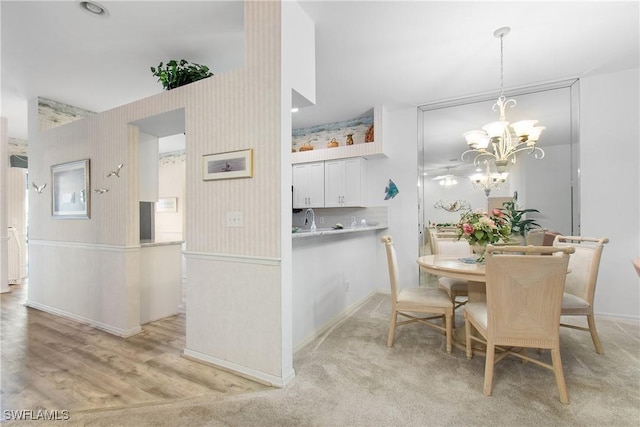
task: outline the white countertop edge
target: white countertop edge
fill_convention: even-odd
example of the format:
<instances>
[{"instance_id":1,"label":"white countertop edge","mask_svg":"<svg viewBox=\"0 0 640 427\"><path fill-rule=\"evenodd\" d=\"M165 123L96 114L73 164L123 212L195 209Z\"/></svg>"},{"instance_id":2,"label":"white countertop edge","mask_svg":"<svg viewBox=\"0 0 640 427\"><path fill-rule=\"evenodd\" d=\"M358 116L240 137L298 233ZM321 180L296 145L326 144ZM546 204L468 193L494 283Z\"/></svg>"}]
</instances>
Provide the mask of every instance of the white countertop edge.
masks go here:
<instances>
[{"instance_id":1,"label":"white countertop edge","mask_svg":"<svg viewBox=\"0 0 640 427\"><path fill-rule=\"evenodd\" d=\"M368 226L364 227L360 226L353 228L346 228L334 230L335 229L325 229L312 232L305 231L292 233L292 239L296 240L298 239L321 236L336 235L352 233L363 232L385 229L389 226L380 224L375 226Z\"/></svg>"},{"instance_id":2,"label":"white countertop edge","mask_svg":"<svg viewBox=\"0 0 640 427\"><path fill-rule=\"evenodd\" d=\"M141 248L142 247L160 246L175 245L181 245L185 242L183 241L159 241L155 242L148 242L140 243Z\"/></svg>"}]
</instances>

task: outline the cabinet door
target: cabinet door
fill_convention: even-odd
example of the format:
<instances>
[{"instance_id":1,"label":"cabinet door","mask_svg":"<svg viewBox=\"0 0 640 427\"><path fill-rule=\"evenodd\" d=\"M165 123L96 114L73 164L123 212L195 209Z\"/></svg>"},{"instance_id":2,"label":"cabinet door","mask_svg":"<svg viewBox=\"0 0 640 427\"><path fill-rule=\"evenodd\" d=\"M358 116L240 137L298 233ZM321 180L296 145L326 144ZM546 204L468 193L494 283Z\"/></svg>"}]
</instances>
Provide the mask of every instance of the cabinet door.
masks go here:
<instances>
[{"instance_id":1,"label":"cabinet door","mask_svg":"<svg viewBox=\"0 0 640 427\"><path fill-rule=\"evenodd\" d=\"M308 177L309 175L308 187L309 207L314 208L320 208L325 206L325 169L324 162L308 163Z\"/></svg>"},{"instance_id":2,"label":"cabinet door","mask_svg":"<svg viewBox=\"0 0 640 427\"><path fill-rule=\"evenodd\" d=\"M345 170L344 161L340 160L334 161L325 161L325 175L324 179L325 183L325 207L339 207L343 206L345 174Z\"/></svg>"},{"instance_id":3,"label":"cabinet door","mask_svg":"<svg viewBox=\"0 0 640 427\"><path fill-rule=\"evenodd\" d=\"M365 187L365 172L366 160L359 158L352 159L348 159L344 161L344 186L342 200L343 206L357 207L365 205L364 201L363 190Z\"/></svg>"},{"instance_id":4,"label":"cabinet door","mask_svg":"<svg viewBox=\"0 0 640 427\"><path fill-rule=\"evenodd\" d=\"M293 194L293 208L302 209L324 207L324 162L319 162L315 163L299 164L293 166L292 181L294 187Z\"/></svg>"},{"instance_id":5,"label":"cabinet door","mask_svg":"<svg viewBox=\"0 0 640 427\"><path fill-rule=\"evenodd\" d=\"M358 207L365 206L363 192L365 185L366 161L362 158L345 159L345 160L325 161L325 207Z\"/></svg>"},{"instance_id":6,"label":"cabinet door","mask_svg":"<svg viewBox=\"0 0 640 427\"><path fill-rule=\"evenodd\" d=\"M293 208L302 209L307 207L308 189L308 172L306 164L301 164L297 165L294 165L292 173L293 197Z\"/></svg>"}]
</instances>

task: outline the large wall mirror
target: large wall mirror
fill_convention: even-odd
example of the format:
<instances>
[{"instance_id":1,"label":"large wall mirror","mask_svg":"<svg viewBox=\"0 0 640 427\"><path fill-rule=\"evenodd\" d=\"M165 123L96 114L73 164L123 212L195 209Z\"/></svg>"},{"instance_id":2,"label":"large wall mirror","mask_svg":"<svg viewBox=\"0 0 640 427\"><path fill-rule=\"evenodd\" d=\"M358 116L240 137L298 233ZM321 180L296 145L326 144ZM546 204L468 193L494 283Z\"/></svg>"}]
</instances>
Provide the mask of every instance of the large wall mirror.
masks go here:
<instances>
[{"instance_id":1,"label":"large wall mirror","mask_svg":"<svg viewBox=\"0 0 640 427\"><path fill-rule=\"evenodd\" d=\"M485 210L517 194L518 207L537 209L540 213L527 214L543 228L571 235L579 234L578 190L579 180L579 155L577 129L578 81L574 80L545 86L505 93L506 98L514 98L518 104L506 110L506 120L512 123L526 119L535 119L545 128L537 145L545 151L543 159L537 159L525 152L519 153L515 164L509 164L506 181L489 189L473 183L470 177L477 174L486 174L486 164L474 165L473 158L464 162L460 156L468 148L463 135L466 131L480 129L486 124L498 120L499 113L491 109L497 97L483 96L470 99L420 106L419 112L419 205L421 255L427 253L425 228L431 223L437 224L458 222L461 212L446 209L463 203L472 209L481 208ZM490 165L491 172L496 172L495 165Z\"/></svg>"}]
</instances>

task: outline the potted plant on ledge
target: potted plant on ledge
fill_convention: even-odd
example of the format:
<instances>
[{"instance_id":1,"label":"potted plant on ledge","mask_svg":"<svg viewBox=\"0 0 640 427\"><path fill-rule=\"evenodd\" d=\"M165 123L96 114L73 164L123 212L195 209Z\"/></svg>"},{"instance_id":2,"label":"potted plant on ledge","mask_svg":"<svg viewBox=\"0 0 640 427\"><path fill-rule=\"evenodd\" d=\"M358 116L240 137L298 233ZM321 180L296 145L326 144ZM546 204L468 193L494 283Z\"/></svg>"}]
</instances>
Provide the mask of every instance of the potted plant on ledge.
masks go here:
<instances>
[{"instance_id":1,"label":"potted plant on ledge","mask_svg":"<svg viewBox=\"0 0 640 427\"><path fill-rule=\"evenodd\" d=\"M510 240L514 240L517 238L524 245L526 234L531 228L540 228L540 225L536 223L534 219L526 219L526 213L541 213L536 209L518 209L516 203L517 199L515 197L511 200L503 203L500 209L505 215L509 216L511 224L511 235Z\"/></svg>"},{"instance_id":2,"label":"potted plant on ledge","mask_svg":"<svg viewBox=\"0 0 640 427\"><path fill-rule=\"evenodd\" d=\"M183 59L179 61L173 60L168 61L165 66L161 61L157 68L150 67L151 71L161 84L165 90L170 90L199 80L213 76L208 67L203 65L189 62Z\"/></svg>"}]
</instances>

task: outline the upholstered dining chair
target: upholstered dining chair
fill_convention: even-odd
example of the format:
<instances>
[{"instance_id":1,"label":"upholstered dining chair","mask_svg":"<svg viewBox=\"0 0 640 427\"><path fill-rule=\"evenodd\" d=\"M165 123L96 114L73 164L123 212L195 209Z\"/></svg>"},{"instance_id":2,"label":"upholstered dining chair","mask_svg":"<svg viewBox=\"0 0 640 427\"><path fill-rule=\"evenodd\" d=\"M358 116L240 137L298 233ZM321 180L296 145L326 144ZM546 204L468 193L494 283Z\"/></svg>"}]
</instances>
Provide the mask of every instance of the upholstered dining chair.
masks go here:
<instances>
[{"instance_id":1,"label":"upholstered dining chair","mask_svg":"<svg viewBox=\"0 0 640 427\"><path fill-rule=\"evenodd\" d=\"M571 246L575 248L575 253L570 257L569 266L571 273L567 276L563 298L561 316L586 316L588 327L572 325L561 323L561 326L590 332L595 349L598 354L603 354L604 350L598 335L593 311L596 285L600 262L604 246L610 240L606 237L600 238L557 235L554 241L554 246Z\"/></svg>"},{"instance_id":2,"label":"upholstered dining chair","mask_svg":"<svg viewBox=\"0 0 640 427\"><path fill-rule=\"evenodd\" d=\"M470 302L464 308L467 359L473 357L472 339L486 344L486 355L483 393L488 396L492 394L494 371L494 364L508 355L513 355L554 371L561 403L570 403L561 362L559 329L562 298L570 255L574 251L573 247L537 246L498 246L488 245L486 253L486 302ZM550 349L552 364L527 356L526 348ZM471 328L475 329L482 338L473 336ZM511 351L510 347L517 347L522 350L518 352ZM543 256L543 254L554 254L559 256ZM501 353L496 358L496 349Z\"/></svg>"},{"instance_id":3,"label":"upholstered dining chair","mask_svg":"<svg viewBox=\"0 0 640 427\"><path fill-rule=\"evenodd\" d=\"M446 340L446 351L451 354L452 348L452 326L453 306L446 292L438 288L420 287L400 288L397 257L391 236L385 235L380 239L385 246L387 255L391 294L391 315L387 343L388 348L393 346L395 328L401 325L419 322L444 332ZM399 314L409 320L398 321ZM441 324L435 322L440 319Z\"/></svg>"}]
</instances>

